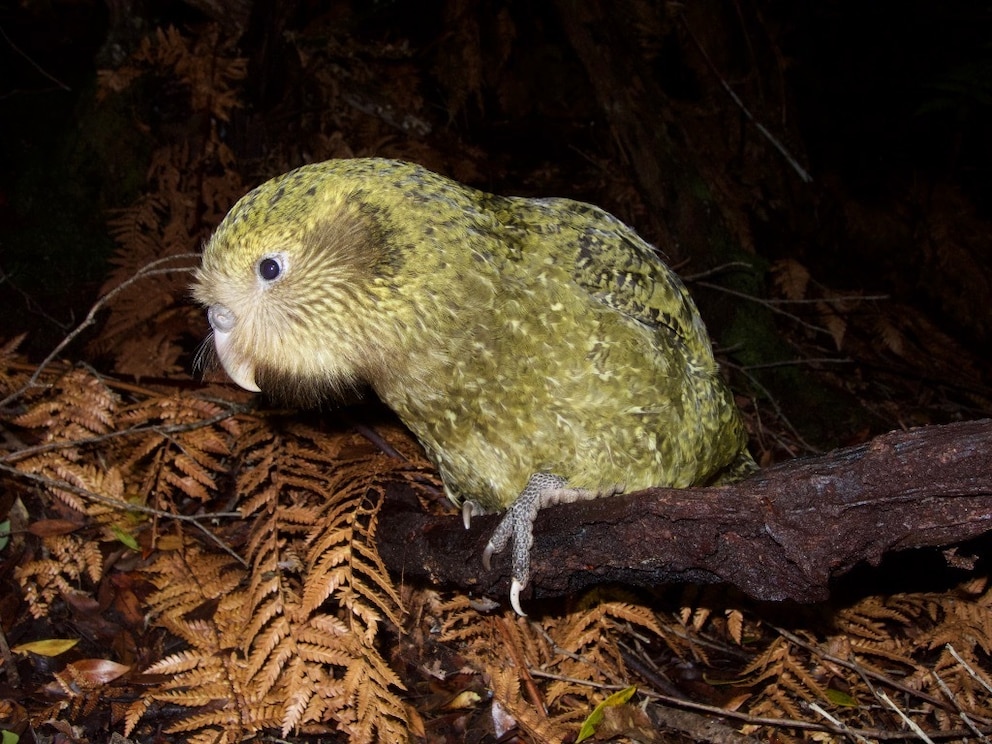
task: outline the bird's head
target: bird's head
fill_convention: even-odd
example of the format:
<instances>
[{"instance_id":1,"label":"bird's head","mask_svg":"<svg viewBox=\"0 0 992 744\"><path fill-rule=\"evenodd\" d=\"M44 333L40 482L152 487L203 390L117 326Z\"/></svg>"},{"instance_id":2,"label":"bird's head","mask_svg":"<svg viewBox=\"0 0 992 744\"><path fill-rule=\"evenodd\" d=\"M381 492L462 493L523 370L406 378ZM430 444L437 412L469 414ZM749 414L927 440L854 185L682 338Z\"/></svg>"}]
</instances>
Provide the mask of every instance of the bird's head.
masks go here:
<instances>
[{"instance_id":1,"label":"bird's head","mask_svg":"<svg viewBox=\"0 0 992 744\"><path fill-rule=\"evenodd\" d=\"M244 389L268 392L288 401L309 404L375 376L378 367L389 364L381 341L386 329L377 328L377 302L373 286L383 278L384 245L371 215L363 211L360 197L299 169L260 186L237 202L207 244L192 289L195 299L206 306L216 353L227 374Z\"/></svg>"}]
</instances>

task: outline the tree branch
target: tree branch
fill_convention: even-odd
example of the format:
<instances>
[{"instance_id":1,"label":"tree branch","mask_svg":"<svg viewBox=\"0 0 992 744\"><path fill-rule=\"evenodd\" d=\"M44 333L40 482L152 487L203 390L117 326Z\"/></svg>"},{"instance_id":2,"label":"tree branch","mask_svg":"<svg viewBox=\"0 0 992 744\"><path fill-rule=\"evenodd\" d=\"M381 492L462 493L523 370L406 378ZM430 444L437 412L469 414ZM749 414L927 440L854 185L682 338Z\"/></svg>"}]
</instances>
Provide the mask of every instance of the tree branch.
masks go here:
<instances>
[{"instance_id":1,"label":"tree branch","mask_svg":"<svg viewBox=\"0 0 992 744\"><path fill-rule=\"evenodd\" d=\"M679 490L661 488L545 509L535 523L531 588L535 597L561 596L604 581L651 587L668 583L731 583L755 599L812 602L827 598L829 581L865 561L874 565L889 551L956 544L992 530L992 419L886 433L868 443L813 458L793 460L762 471L743 482L727 486ZM409 493L392 492L381 516L378 548L387 565L407 581L420 581L502 597L508 590L508 557L497 555L493 572L485 573L478 558L499 516L475 518L471 531L463 530L459 517L426 515Z\"/></svg>"}]
</instances>

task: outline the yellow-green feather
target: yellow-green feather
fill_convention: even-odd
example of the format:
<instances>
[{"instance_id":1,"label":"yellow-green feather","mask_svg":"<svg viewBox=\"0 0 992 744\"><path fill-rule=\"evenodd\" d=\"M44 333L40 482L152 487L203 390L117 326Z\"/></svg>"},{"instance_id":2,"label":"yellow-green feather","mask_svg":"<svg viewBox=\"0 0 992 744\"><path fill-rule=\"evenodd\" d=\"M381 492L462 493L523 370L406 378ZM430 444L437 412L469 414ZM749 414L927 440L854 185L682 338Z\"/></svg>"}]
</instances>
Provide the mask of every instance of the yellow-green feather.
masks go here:
<instances>
[{"instance_id":1,"label":"yellow-green feather","mask_svg":"<svg viewBox=\"0 0 992 744\"><path fill-rule=\"evenodd\" d=\"M262 185L234 206L207 247L194 291L200 302L233 304L240 319L237 352L261 369L260 385L291 389L267 390L310 400L354 382L368 383L417 436L437 465L453 500L472 498L488 509L499 510L512 503L535 471L563 475L571 487L607 492L659 485L679 487L707 483L753 467L739 414L718 370L704 325L682 282L630 228L598 208L571 200L506 198L477 191L411 164L377 159L353 159L309 165ZM283 250L291 261L284 282L259 290L255 268L261 256Z\"/></svg>"}]
</instances>

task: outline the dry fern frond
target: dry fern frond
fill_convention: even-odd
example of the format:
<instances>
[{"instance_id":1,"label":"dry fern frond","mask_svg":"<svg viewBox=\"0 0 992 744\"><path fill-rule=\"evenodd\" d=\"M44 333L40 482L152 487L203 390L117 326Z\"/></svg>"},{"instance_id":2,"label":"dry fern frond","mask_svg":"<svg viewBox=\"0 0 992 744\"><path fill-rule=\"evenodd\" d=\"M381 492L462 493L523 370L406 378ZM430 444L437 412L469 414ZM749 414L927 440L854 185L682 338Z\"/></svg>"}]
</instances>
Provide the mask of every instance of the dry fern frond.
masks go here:
<instances>
[{"instance_id":1,"label":"dry fern frond","mask_svg":"<svg viewBox=\"0 0 992 744\"><path fill-rule=\"evenodd\" d=\"M628 683L628 676L617 640L624 635L623 628L627 623L638 626L653 636L662 639L666 637L654 613L646 608L623 602L603 601L570 613L549 623L548 633L555 646L555 657L549 664L564 678L585 680L592 684L580 686L566 680L554 680L548 686L546 696L549 706L567 695L584 699L591 709L597 702L598 690L593 685Z\"/></svg>"},{"instance_id":2,"label":"dry fern frond","mask_svg":"<svg viewBox=\"0 0 992 744\"><path fill-rule=\"evenodd\" d=\"M49 393L35 403L24 413L12 419L14 425L26 428L43 430L42 441L70 441L85 438L93 434L102 434L113 429L119 398L99 378L84 369L74 369L63 375L53 384Z\"/></svg>"},{"instance_id":3,"label":"dry fern frond","mask_svg":"<svg viewBox=\"0 0 992 744\"><path fill-rule=\"evenodd\" d=\"M150 600L161 625L187 642L190 648L149 670L176 676L151 694L152 699L190 706L192 712L172 729L228 737L277 727L284 733L331 722L357 742L403 741L416 713L400 699L401 682L376 647L377 633L384 620L398 626L403 612L399 596L372 545L384 486L404 464L383 456L352 435L329 436L295 423L278 432L261 419L247 419L231 456L241 465L237 488L244 498L243 513L252 520L246 546L250 569L247 573L232 560L192 550L161 564L160 590ZM144 702L133 707L128 731L135 729L147 706ZM183 592L176 588L193 584L195 591ZM209 617L203 618L203 606L213 608ZM206 692L202 688L208 678L214 681ZM186 618L195 611L196 624Z\"/></svg>"},{"instance_id":4,"label":"dry fern frond","mask_svg":"<svg viewBox=\"0 0 992 744\"><path fill-rule=\"evenodd\" d=\"M803 702L822 702L828 700L826 691L820 683L814 679L806 668L807 659L802 652L796 654L792 644L782 637L775 639L766 650L750 663L742 674L741 685L761 689L757 699L749 707L749 712L756 716L784 717L796 719L801 718L801 706Z\"/></svg>"},{"instance_id":5,"label":"dry fern frond","mask_svg":"<svg viewBox=\"0 0 992 744\"><path fill-rule=\"evenodd\" d=\"M162 74L172 74L189 88L193 111L206 111L212 116L223 121L228 121L232 110L241 105L237 97L237 88L231 84L243 79L247 71L247 59L218 53L219 48L229 54L234 41L233 37L221 33L220 27L215 24L208 27L194 37L185 36L174 27L156 29L154 37L145 37L134 57L135 62L142 63Z\"/></svg>"},{"instance_id":6,"label":"dry fern frond","mask_svg":"<svg viewBox=\"0 0 992 744\"><path fill-rule=\"evenodd\" d=\"M790 258L775 261L771 267L771 273L774 284L784 298L795 301L806 299L811 276L809 271L800 261Z\"/></svg>"},{"instance_id":7,"label":"dry fern frond","mask_svg":"<svg viewBox=\"0 0 992 744\"><path fill-rule=\"evenodd\" d=\"M265 581L253 580L250 589L253 605L271 619L254 623L265 642L255 648L253 667L275 680L279 675L272 665L278 638L307 636L311 620L319 627L335 626L333 616L325 616L320 609L328 599L347 613L347 634L323 647L311 646L301 652L304 656L340 665L342 658L350 658L343 689L352 719L339 719L357 740L389 740L385 733L404 729L408 712L392 690L402 686L373 645L381 622L386 619L398 626L402 610L399 597L372 544L382 495L382 456L377 453L342 463L339 443L304 427L293 427L282 437L273 437L263 445L254 444L245 463L248 474L240 491L246 495L245 513L258 515L248 544L254 577L272 577ZM287 540L299 537L304 570L302 579L283 570ZM285 732L299 725L302 714L322 708L309 701L289 707L282 726ZM293 698L313 687L305 678L297 680ZM271 476L262 481L258 476L268 466Z\"/></svg>"},{"instance_id":8,"label":"dry fern frond","mask_svg":"<svg viewBox=\"0 0 992 744\"><path fill-rule=\"evenodd\" d=\"M56 446L38 449L38 454L23 456L20 452L13 466L80 515L106 515L111 508L107 505L117 502L124 506L125 490L123 473L111 462L94 463L88 456L92 441L116 429L120 398L101 380L87 370L75 369L61 376L50 388L35 396L28 410L11 420L10 424L30 430L41 444ZM104 503L84 503L79 491L97 494Z\"/></svg>"},{"instance_id":9,"label":"dry fern frond","mask_svg":"<svg viewBox=\"0 0 992 744\"><path fill-rule=\"evenodd\" d=\"M69 705L72 717L87 716L92 714L107 695L118 693L112 689L113 682L129 671L131 667L106 659L98 659L90 658L68 663L59 671L53 674L53 684L48 686L51 690L57 685Z\"/></svg>"},{"instance_id":10,"label":"dry fern frond","mask_svg":"<svg viewBox=\"0 0 992 744\"><path fill-rule=\"evenodd\" d=\"M45 616L52 601L60 595L92 591L102 578L104 545L110 543L119 548L121 539L133 546L132 532L145 519L130 508L146 499L142 494L156 493L168 500L170 485L193 481L199 488L182 487L182 494L196 496L208 488L214 490L213 479L225 469L213 453L228 451L228 432L236 431L227 409L191 398L160 398L126 406L106 381L85 369L72 369L55 378L51 385L29 389L24 397L28 409L5 422L10 428L19 427L35 444L7 455L4 470L13 475L19 489L28 483L36 487L24 497L52 496L47 506L63 519L79 526L74 534L41 536L41 556L20 566L16 574L35 617ZM149 476L150 463L158 465L159 479ZM178 507L181 500L173 495L170 505Z\"/></svg>"},{"instance_id":11,"label":"dry fern frond","mask_svg":"<svg viewBox=\"0 0 992 744\"><path fill-rule=\"evenodd\" d=\"M24 366L22 357L17 353L17 349L24 340L27 334L22 334L3 342L0 346L0 398L5 398L14 391L23 388L31 375Z\"/></svg>"},{"instance_id":12,"label":"dry fern frond","mask_svg":"<svg viewBox=\"0 0 992 744\"><path fill-rule=\"evenodd\" d=\"M493 691L494 705L502 709L501 714L510 716L534 741L543 742L564 741L571 732L572 727L560 721L549 718L524 699L521 692L519 671L508 665L495 667L490 674L490 683Z\"/></svg>"},{"instance_id":13,"label":"dry fern frond","mask_svg":"<svg viewBox=\"0 0 992 744\"><path fill-rule=\"evenodd\" d=\"M986 657L992 655L992 589L972 601L954 601L949 598L939 603L941 614L936 625L927 636L927 646L932 649L965 642L971 642L966 659L978 664L977 652L980 650Z\"/></svg>"},{"instance_id":14,"label":"dry fern frond","mask_svg":"<svg viewBox=\"0 0 992 744\"><path fill-rule=\"evenodd\" d=\"M459 595L443 601L431 613L443 618L439 641L458 644L461 652L479 671L490 679L495 703L503 713L510 716L537 741L560 740L577 728L601 700L603 686L630 684L619 645L633 626L646 635L666 643L674 635L665 632L658 616L647 608L626 602L608 600L597 590L582 599L577 608L560 616L544 618L539 624L519 618L508 612L495 616L487 615L474 608L470 598ZM533 696L523 697L522 688L538 690L529 670L538 670L548 678L540 684L540 703ZM505 659L508 663L493 666L493 659Z\"/></svg>"},{"instance_id":15,"label":"dry fern frond","mask_svg":"<svg viewBox=\"0 0 992 744\"><path fill-rule=\"evenodd\" d=\"M227 474L227 464L220 459L230 455L233 440L241 430L240 421L231 414L231 408L184 393L176 393L172 395L151 398L123 408L120 412L120 422L135 431L127 457L121 464L139 494L154 494L155 505L161 508L176 508L188 497L204 503L218 491L217 480Z\"/></svg>"},{"instance_id":16,"label":"dry fern frond","mask_svg":"<svg viewBox=\"0 0 992 744\"><path fill-rule=\"evenodd\" d=\"M747 709L750 715L803 719L803 702L833 708L833 715L847 726L863 730L887 730L891 725L892 699L900 700L900 709L921 731L954 733L961 741L962 731L977 734L976 724L987 727L992 721L992 684L988 682L986 645L991 617L984 581L972 582L955 591L925 594L898 594L887 597L872 596L834 614L835 628L840 632L818 645L814 633L784 631L744 670L742 679L734 684L747 686L753 693ZM939 645L950 637L963 647L959 650L949 644ZM757 730L757 726L746 726L748 733Z\"/></svg>"},{"instance_id":17,"label":"dry fern frond","mask_svg":"<svg viewBox=\"0 0 992 744\"><path fill-rule=\"evenodd\" d=\"M245 706L242 701L250 695L250 678L244 674L244 661L236 651L244 641L241 619L247 611L244 592L235 591L244 581L244 568L230 557L206 553L196 545L187 543L181 549L162 554L149 571L158 590L149 599L149 604L156 613L155 622L186 642L191 648L164 658L145 672L172 676L150 694L132 704L125 717L125 735L130 735L153 700L191 708L191 712L169 728L170 733L196 732L197 737L213 736L212 740L236 741L246 732L279 725L276 715L263 716L264 706ZM189 617L203 614L213 607L212 617Z\"/></svg>"},{"instance_id":18,"label":"dry fern frond","mask_svg":"<svg viewBox=\"0 0 992 744\"><path fill-rule=\"evenodd\" d=\"M104 294L128 281L141 267L157 259L176 256L177 265L126 287L110 305L110 313L94 346L96 353L113 353L118 373L139 377L187 376L187 365L180 362L184 349L180 340L203 337L201 313L187 299L193 257L185 258L205 237L210 225L197 223L197 205L200 201L198 171L206 165L190 155L187 147L161 149L153 155L147 183L148 194L128 208L118 212L107 224L120 247L112 262L115 266L103 288ZM231 172L229 205L241 190L239 177Z\"/></svg>"},{"instance_id":19,"label":"dry fern frond","mask_svg":"<svg viewBox=\"0 0 992 744\"><path fill-rule=\"evenodd\" d=\"M238 87L246 72L246 60L234 54L233 41L213 26L195 35L185 35L174 28L160 29L142 41L139 49L120 70L99 75L103 95L118 93L142 77L155 75L176 82L187 92L190 113L212 123L204 141L193 147L185 140L159 148L152 154L145 195L129 208L120 211L108 222L111 233L121 246L113 262L116 266L104 287L105 292L132 278L139 267L159 258L187 255L202 241L244 189L236 169L234 155L218 134L218 122L227 121L238 103ZM111 314L94 348L100 353L113 353L118 373L139 376L184 375L187 366L180 361L184 351L180 339L203 336L201 314L187 302L189 275L181 269L157 273L154 281L143 281L125 289L111 306Z\"/></svg>"},{"instance_id":20,"label":"dry fern frond","mask_svg":"<svg viewBox=\"0 0 992 744\"><path fill-rule=\"evenodd\" d=\"M80 385L60 385L15 421L22 425L36 425L42 445L19 454L13 467L75 513L81 524L90 517L104 528L102 540L117 540L122 532L129 534L139 519L131 510L132 505L144 506L149 493L160 506L178 511L188 497L204 501L216 492L216 478L227 469L217 456L228 451L230 438L238 430L229 409L188 396L154 398L125 408L104 387L93 393L94 380L85 373L74 373L89 397L82 397L76 392Z\"/></svg>"},{"instance_id":21,"label":"dry fern frond","mask_svg":"<svg viewBox=\"0 0 992 744\"><path fill-rule=\"evenodd\" d=\"M101 579L103 568L102 554L82 537L75 535L52 535L43 540L44 556L15 568L14 575L20 584L31 614L38 619L47 616L52 602L61 597L79 592L87 578L92 586Z\"/></svg>"}]
</instances>

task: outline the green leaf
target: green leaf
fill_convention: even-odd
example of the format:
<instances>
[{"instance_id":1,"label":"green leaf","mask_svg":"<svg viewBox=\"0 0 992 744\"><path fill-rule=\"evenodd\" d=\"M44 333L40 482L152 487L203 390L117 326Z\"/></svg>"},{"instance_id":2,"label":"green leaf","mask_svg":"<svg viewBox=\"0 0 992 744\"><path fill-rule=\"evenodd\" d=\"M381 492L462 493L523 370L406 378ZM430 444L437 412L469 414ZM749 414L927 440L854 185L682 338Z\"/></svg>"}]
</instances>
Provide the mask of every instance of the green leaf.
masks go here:
<instances>
[{"instance_id":1,"label":"green leaf","mask_svg":"<svg viewBox=\"0 0 992 744\"><path fill-rule=\"evenodd\" d=\"M139 550L139 546L135 538L130 533L125 531L115 524L116 525L111 525L111 529L117 540L133 550L137 551Z\"/></svg>"},{"instance_id":2,"label":"green leaf","mask_svg":"<svg viewBox=\"0 0 992 744\"><path fill-rule=\"evenodd\" d=\"M614 693L601 702L596 707L585 720L580 729L576 740L576 744L594 735L596 728L601 722L603 718L605 709L609 707L616 707L624 704L629 701L636 691L636 686L631 686Z\"/></svg>"},{"instance_id":3,"label":"green leaf","mask_svg":"<svg viewBox=\"0 0 992 744\"><path fill-rule=\"evenodd\" d=\"M826 691L826 695L829 701L835 705L846 707L857 707L859 704L855 698L849 694L829 687Z\"/></svg>"},{"instance_id":4,"label":"green leaf","mask_svg":"<svg viewBox=\"0 0 992 744\"><path fill-rule=\"evenodd\" d=\"M13 647L12 650L17 653L32 653L47 657L52 657L57 656L71 649L78 643L78 639L47 639L37 641L27 642Z\"/></svg>"},{"instance_id":5,"label":"green leaf","mask_svg":"<svg viewBox=\"0 0 992 744\"><path fill-rule=\"evenodd\" d=\"M11 731L5 729L0 731L0 744L18 744L20 736Z\"/></svg>"},{"instance_id":6,"label":"green leaf","mask_svg":"<svg viewBox=\"0 0 992 744\"><path fill-rule=\"evenodd\" d=\"M9 519L0 521L0 551L4 550L9 542L11 525ZM6 744L4 742L0 744Z\"/></svg>"}]
</instances>

